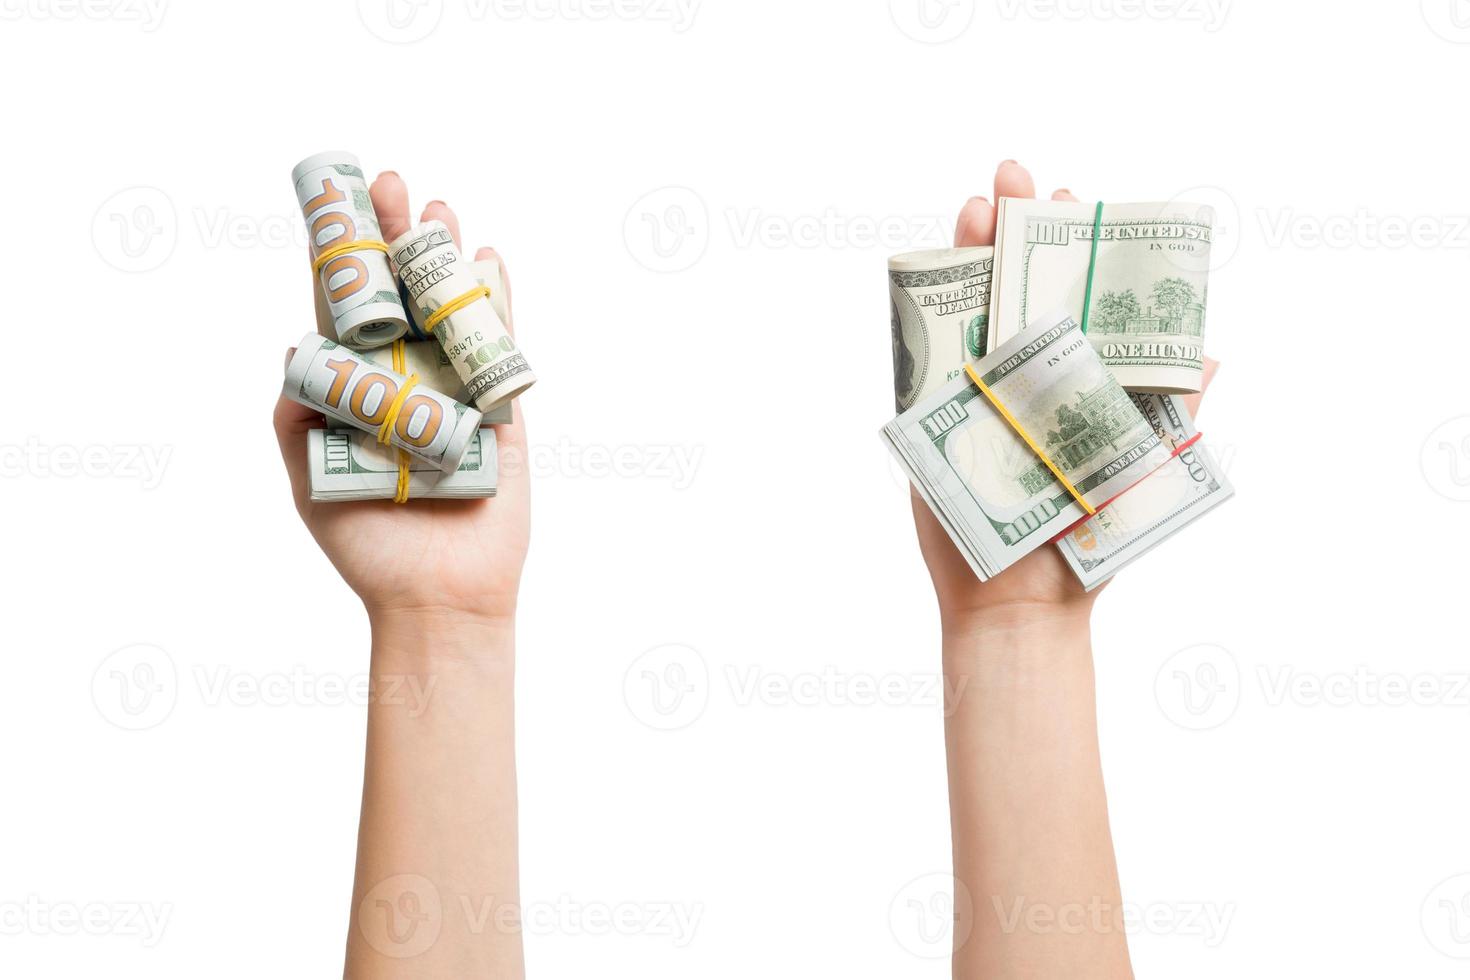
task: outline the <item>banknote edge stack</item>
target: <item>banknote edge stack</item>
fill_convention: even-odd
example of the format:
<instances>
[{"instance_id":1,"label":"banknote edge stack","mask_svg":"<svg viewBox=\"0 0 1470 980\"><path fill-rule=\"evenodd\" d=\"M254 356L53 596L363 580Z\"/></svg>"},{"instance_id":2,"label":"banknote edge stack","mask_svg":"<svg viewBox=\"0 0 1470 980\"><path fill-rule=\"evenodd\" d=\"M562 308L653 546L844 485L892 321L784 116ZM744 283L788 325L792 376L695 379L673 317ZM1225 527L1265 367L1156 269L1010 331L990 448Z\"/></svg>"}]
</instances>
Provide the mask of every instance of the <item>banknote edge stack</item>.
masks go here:
<instances>
[{"instance_id":1,"label":"banknote edge stack","mask_svg":"<svg viewBox=\"0 0 1470 980\"><path fill-rule=\"evenodd\" d=\"M889 259L896 399L902 411L883 430L884 440L914 487L979 578L985 580L1005 569L989 570L966 545L962 535L921 478L903 439L895 437L902 418L939 407L944 401L943 390L922 383L936 375L952 379L968 364L973 365L1019 335L1000 337L996 322L994 280L1002 265L998 247L979 246L900 253ZM1161 435L1184 448L1130 490L1054 540L1065 562L1088 592L1099 587L1119 572L1234 496L1234 489L1212 451L1201 440L1181 397L1174 393L1129 392L1130 398ZM904 322L901 306L906 298L908 312L922 316L921 304L899 294L904 275L909 283L964 283L967 289L947 292L934 301L943 308L966 314L982 310L948 338L926 324ZM922 334L927 357L942 347L961 357L915 367L913 350L905 345L904 334ZM1170 499L1171 483L1187 478L1192 481L1177 500ZM906 384L915 390L906 411L902 409ZM925 269L927 277L914 278L914 269ZM985 338L983 346L972 341L975 335ZM1118 518L1130 511L1132 520ZM985 295L975 295L981 285Z\"/></svg>"}]
</instances>

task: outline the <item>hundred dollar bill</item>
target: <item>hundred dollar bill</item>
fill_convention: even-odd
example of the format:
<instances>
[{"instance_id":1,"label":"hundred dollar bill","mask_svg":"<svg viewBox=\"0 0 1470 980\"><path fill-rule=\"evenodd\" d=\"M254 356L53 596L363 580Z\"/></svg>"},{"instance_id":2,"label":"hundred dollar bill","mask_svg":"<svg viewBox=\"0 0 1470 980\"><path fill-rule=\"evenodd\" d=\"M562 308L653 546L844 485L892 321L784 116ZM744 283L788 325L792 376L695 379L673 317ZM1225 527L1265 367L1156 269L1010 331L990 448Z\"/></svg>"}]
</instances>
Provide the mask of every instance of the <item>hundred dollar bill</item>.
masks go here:
<instances>
[{"instance_id":1,"label":"hundred dollar bill","mask_svg":"<svg viewBox=\"0 0 1470 980\"><path fill-rule=\"evenodd\" d=\"M1098 509L1169 460L1170 450L1102 364L1073 318L1060 314L1044 318L973 367L994 397L1073 487L1069 490L966 374L948 383L885 426L883 434L911 480L980 578L987 580L1089 516L1071 490Z\"/></svg>"},{"instance_id":2,"label":"hundred dollar bill","mask_svg":"<svg viewBox=\"0 0 1470 980\"><path fill-rule=\"evenodd\" d=\"M1131 391L1185 393L1201 391L1204 335L1213 208L1183 203L1104 204L1087 325L1088 337L1120 384ZM1058 309L1082 322L1094 234L1096 204L1004 198L998 208L995 266L989 321L991 350L1020 334L1037 315Z\"/></svg>"},{"instance_id":3,"label":"hundred dollar bill","mask_svg":"<svg viewBox=\"0 0 1470 980\"><path fill-rule=\"evenodd\" d=\"M1096 589L1119 571L1234 495L1234 490L1217 461L1202 442L1195 442L1057 543L1064 558L1087 590ZM1178 395L1133 394L1132 398L1144 416L1171 447L1183 446L1196 436L1194 424Z\"/></svg>"},{"instance_id":4,"label":"hundred dollar bill","mask_svg":"<svg viewBox=\"0 0 1470 980\"><path fill-rule=\"evenodd\" d=\"M321 502L344 502L394 498L398 490L399 471L397 450L377 443L375 436L352 429L314 429L307 434L311 500ZM458 468L449 474L418 460L410 460L409 499L463 499L492 497L496 495L498 466L494 429L482 428L476 431Z\"/></svg>"},{"instance_id":5,"label":"hundred dollar bill","mask_svg":"<svg viewBox=\"0 0 1470 980\"><path fill-rule=\"evenodd\" d=\"M408 377L368 361L364 356L314 333L305 336L286 364L283 396L376 436ZM421 383L406 396L391 432L391 444L447 473L456 470L480 427L482 414Z\"/></svg>"},{"instance_id":6,"label":"hundred dollar bill","mask_svg":"<svg viewBox=\"0 0 1470 980\"><path fill-rule=\"evenodd\" d=\"M380 250L362 249L343 253L328 261L317 273L332 324L332 338L354 348L370 348L387 344L404 335L410 327L386 253ZM358 158L345 152L325 152L306 158L294 167L291 178L306 222L312 263L327 250L354 241L382 241L382 235Z\"/></svg>"},{"instance_id":7,"label":"hundred dollar bill","mask_svg":"<svg viewBox=\"0 0 1470 980\"><path fill-rule=\"evenodd\" d=\"M487 412L508 403L536 382L534 374L493 306L481 298L452 313L432 331L461 377L475 406ZM426 326L427 318L476 287L480 283L460 254L445 224L432 220L415 227L389 244L389 254L394 271L401 277L419 324Z\"/></svg>"},{"instance_id":8,"label":"hundred dollar bill","mask_svg":"<svg viewBox=\"0 0 1470 980\"><path fill-rule=\"evenodd\" d=\"M480 284L489 287L491 291L489 301L503 324L508 324L510 320L506 292L504 288L499 261L492 260L475 260L468 263L468 268ZM400 289L405 307L409 314L409 337L417 341L425 341L434 340L433 336L422 329L423 316L419 314L406 289L400 282Z\"/></svg>"},{"instance_id":9,"label":"hundred dollar bill","mask_svg":"<svg viewBox=\"0 0 1470 980\"><path fill-rule=\"evenodd\" d=\"M442 347L437 341L409 341L402 341L407 374L418 374L421 383L462 403L470 402L467 389ZM394 361L394 350L400 341L387 347L361 351L361 356L379 366L392 368ZM509 424L512 420L512 405L508 403L483 414L482 424Z\"/></svg>"},{"instance_id":10,"label":"hundred dollar bill","mask_svg":"<svg viewBox=\"0 0 1470 980\"><path fill-rule=\"evenodd\" d=\"M982 358L987 351L986 339L994 248L969 247L912 252L893 256L888 262L892 320L893 357L897 408L900 413L961 373L966 360Z\"/></svg>"}]
</instances>

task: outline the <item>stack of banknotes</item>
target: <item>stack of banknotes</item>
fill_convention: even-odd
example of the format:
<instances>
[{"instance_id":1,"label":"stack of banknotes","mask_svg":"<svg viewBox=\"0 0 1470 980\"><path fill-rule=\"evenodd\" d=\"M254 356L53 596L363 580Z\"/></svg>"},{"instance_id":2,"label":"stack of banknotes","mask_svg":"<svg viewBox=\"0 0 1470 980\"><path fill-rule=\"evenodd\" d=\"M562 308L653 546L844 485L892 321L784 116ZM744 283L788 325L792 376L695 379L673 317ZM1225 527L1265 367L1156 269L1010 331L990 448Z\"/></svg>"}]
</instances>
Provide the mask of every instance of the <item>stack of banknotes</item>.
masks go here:
<instances>
[{"instance_id":1,"label":"stack of banknotes","mask_svg":"<svg viewBox=\"0 0 1470 980\"><path fill-rule=\"evenodd\" d=\"M1212 216L1208 207L1179 203L1097 205L1002 198L997 217L997 246L932 250L895 256L888 262L897 416L882 433L914 485L981 580L992 577L1034 550L1053 541L1087 590L1095 587L1232 496L1234 489L1196 431L1180 395L1202 390L1204 326Z\"/></svg>"},{"instance_id":2,"label":"stack of banknotes","mask_svg":"<svg viewBox=\"0 0 1470 980\"><path fill-rule=\"evenodd\" d=\"M508 312L498 261L466 262L443 222L431 221L415 226L392 242L384 242L359 161L349 153L329 152L308 157L291 174L307 228L314 271L319 280L318 333L306 336L288 359L283 394L324 414L325 426L309 432L308 447L311 499L322 502L492 497L497 489L497 445L493 425L512 421L512 401L535 383L535 376L506 327Z\"/></svg>"}]
</instances>

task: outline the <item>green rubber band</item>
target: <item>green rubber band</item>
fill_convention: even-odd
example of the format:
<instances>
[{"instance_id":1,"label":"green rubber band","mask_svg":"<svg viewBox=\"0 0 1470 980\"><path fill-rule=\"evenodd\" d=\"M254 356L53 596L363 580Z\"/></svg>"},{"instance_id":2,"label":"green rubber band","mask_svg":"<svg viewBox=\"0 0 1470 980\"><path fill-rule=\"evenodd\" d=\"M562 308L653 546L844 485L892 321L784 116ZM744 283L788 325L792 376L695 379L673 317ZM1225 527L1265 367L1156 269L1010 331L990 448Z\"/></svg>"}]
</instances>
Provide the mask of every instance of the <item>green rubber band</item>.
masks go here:
<instances>
[{"instance_id":1,"label":"green rubber band","mask_svg":"<svg viewBox=\"0 0 1470 980\"><path fill-rule=\"evenodd\" d=\"M1096 207L1093 229L1093 234L1090 259L1087 277L1081 324L1081 333L1086 336L1089 322L1091 297L1093 289L1094 278L1103 209L1103 202L1099 201Z\"/></svg>"}]
</instances>

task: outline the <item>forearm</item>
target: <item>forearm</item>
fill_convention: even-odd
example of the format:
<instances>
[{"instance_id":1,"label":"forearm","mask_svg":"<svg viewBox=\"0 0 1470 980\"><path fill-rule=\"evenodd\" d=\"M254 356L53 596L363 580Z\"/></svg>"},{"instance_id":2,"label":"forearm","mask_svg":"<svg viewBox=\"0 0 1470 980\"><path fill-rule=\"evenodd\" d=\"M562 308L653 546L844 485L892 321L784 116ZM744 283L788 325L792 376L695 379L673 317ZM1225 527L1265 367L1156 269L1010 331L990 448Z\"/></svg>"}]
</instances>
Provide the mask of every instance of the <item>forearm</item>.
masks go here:
<instances>
[{"instance_id":1,"label":"forearm","mask_svg":"<svg viewBox=\"0 0 1470 980\"><path fill-rule=\"evenodd\" d=\"M944 627L944 659L949 691L958 692L946 721L955 875L969 892L975 918L968 940L956 949L953 974L958 978L1062 977L1131 978L1098 746L1088 602L1048 609L1016 611L1008 609Z\"/></svg>"},{"instance_id":2,"label":"forearm","mask_svg":"<svg viewBox=\"0 0 1470 980\"><path fill-rule=\"evenodd\" d=\"M369 712L366 767L346 976L350 980L401 978L458 980L467 976L518 978L524 974L519 918L516 783L514 751L514 624L420 614L374 618L372 662L374 697Z\"/></svg>"}]
</instances>

